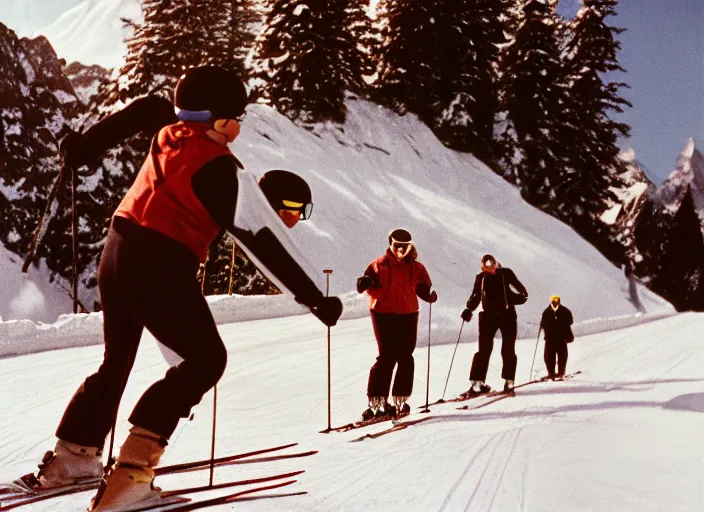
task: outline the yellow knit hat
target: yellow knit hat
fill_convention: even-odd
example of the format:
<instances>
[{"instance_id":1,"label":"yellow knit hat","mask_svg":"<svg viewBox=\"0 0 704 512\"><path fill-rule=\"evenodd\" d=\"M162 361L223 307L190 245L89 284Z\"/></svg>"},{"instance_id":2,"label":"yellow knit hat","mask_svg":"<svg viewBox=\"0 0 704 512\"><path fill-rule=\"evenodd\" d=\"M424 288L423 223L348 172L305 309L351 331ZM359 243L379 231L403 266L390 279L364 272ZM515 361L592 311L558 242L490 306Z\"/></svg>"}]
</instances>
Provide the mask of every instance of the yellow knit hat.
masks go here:
<instances>
[{"instance_id":1,"label":"yellow knit hat","mask_svg":"<svg viewBox=\"0 0 704 512\"><path fill-rule=\"evenodd\" d=\"M560 302L560 298L561 299L559 295L551 295L550 298L550 302L556 301Z\"/></svg>"}]
</instances>

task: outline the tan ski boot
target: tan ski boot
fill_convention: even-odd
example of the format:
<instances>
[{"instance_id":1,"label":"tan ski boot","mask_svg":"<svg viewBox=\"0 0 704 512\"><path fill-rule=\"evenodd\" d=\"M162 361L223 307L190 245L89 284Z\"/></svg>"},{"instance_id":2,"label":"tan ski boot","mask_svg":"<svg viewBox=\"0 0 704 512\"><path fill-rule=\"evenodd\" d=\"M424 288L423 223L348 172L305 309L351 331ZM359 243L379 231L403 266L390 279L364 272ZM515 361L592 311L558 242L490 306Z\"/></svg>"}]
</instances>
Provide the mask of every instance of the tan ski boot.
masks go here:
<instances>
[{"instance_id":1,"label":"tan ski boot","mask_svg":"<svg viewBox=\"0 0 704 512\"><path fill-rule=\"evenodd\" d=\"M103 477L103 466L101 460L102 449L84 446L59 439L53 452L48 451L39 465L39 471L36 476L38 483L42 489L48 489L84 483L97 482Z\"/></svg>"},{"instance_id":2,"label":"tan ski boot","mask_svg":"<svg viewBox=\"0 0 704 512\"><path fill-rule=\"evenodd\" d=\"M92 502L90 511L99 512L122 512L135 511L147 506L153 505L161 500L160 489L153 486L155 474L153 469L157 466L167 444L166 439L145 429L134 426L121 449L116 462L109 471Z\"/></svg>"}]
</instances>

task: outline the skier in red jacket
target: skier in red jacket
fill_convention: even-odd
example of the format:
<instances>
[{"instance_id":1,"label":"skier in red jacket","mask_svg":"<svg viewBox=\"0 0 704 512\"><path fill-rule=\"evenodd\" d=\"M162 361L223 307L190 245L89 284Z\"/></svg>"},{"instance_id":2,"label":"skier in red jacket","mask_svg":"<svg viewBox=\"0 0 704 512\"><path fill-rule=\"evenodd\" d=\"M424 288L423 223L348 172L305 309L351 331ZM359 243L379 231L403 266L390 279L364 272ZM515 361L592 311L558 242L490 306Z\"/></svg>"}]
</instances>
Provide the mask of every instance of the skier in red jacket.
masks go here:
<instances>
[{"instance_id":1,"label":"skier in red jacket","mask_svg":"<svg viewBox=\"0 0 704 512\"><path fill-rule=\"evenodd\" d=\"M367 392L369 404L362 416L364 421L376 416L395 415L409 412L410 406L406 403L412 392L414 369L413 351L416 345L419 303L416 297L433 304L437 299L437 294L432 288L432 282L423 264L417 261L417 252L409 232L404 229L396 229L389 234L389 245L384 254L369 264L364 273L357 281L357 291L368 293L372 322L380 353L370 371ZM394 405L387 403L393 370L398 365L393 386Z\"/></svg>"},{"instance_id":2,"label":"skier in red jacket","mask_svg":"<svg viewBox=\"0 0 704 512\"><path fill-rule=\"evenodd\" d=\"M261 270L329 326L334 326L342 311L340 299L322 295L323 282L287 232L300 219L309 217L312 207L310 189L301 178L284 170L267 173L259 184L251 173L244 172L228 146L239 134L247 103L246 88L236 75L219 67L208 66L188 69L177 84L174 97L176 120L158 131L136 180L114 213L97 272L103 314L105 351L102 366L79 387L64 413L56 434L59 440L53 452L48 452L30 486L39 491L103 477L101 451L113 422L145 328L184 360L144 392L128 419L134 425L94 499L91 510L105 512L152 504L160 498L153 484L154 470L180 418L188 418L190 411L224 374L228 354L195 276L211 241L222 228L234 236ZM85 139L100 143L102 135L128 131L129 121L144 115L148 100L163 113L166 100L151 98L105 119L90 129ZM64 149L66 162L83 163L71 150L89 146L78 134Z\"/></svg>"}]
</instances>

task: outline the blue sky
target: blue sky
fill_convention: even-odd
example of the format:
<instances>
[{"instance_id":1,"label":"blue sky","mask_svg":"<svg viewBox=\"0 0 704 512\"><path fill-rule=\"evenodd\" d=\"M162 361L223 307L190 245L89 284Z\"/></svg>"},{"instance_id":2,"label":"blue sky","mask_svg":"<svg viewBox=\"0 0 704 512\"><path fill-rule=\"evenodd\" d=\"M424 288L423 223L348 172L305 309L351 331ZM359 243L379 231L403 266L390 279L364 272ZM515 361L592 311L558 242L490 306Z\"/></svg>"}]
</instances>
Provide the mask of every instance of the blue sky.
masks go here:
<instances>
[{"instance_id":1,"label":"blue sky","mask_svg":"<svg viewBox=\"0 0 704 512\"><path fill-rule=\"evenodd\" d=\"M693 137L700 151L704 151L704 0L621 0L617 7L617 15L606 19L609 25L628 29L618 37L622 46L618 61L627 72L619 74L612 79L628 83L632 88L622 90L622 95L634 105L615 118L632 126L631 137L621 143L623 147L634 147L637 158L646 169L650 178L659 184L674 169L677 156L689 138ZM560 0L558 8L563 15L572 18L581 4L581 0Z\"/></svg>"}]
</instances>

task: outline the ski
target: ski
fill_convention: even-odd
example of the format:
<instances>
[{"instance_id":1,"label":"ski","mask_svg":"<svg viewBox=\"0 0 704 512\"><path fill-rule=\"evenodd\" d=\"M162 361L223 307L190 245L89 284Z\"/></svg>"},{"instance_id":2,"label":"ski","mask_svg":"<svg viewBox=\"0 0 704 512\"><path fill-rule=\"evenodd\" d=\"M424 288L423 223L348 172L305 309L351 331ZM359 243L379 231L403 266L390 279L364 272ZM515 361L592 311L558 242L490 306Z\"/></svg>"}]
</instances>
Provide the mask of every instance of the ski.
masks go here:
<instances>
[{"instance_id":1,"label":"ski","mask_svg":"<svg viewBox=\"0 0 704 512\"><path fill-rule=\"evenodd\" d=\"M255 457L256 454L268 453L274 450L262 450L247 454L228 456L215 459L212 463L214 467L241 464L257 463L305 457L317 454L318 450L313 450L288 454L273 455L264 457ZM174 465L155 469L155 476L184 472L195 471L209 468L211 464L211 460L203 460L194 462Z\"/></svg>"},{"instance_id":2,"label":"ski","mask_svg":"<svg viewBox=\"0 0 704 512\"><path fill-rule=\"evenodd\" d=\"M179 503L184 502L180 498L184 495L227 488L231 487L255 484L293 477L303 473L305 471L299 471L265 477L261 478L226 482L209 486L202 486L166 491L161 492L161 497L169 502L162 501L150 507L142 508L144 510L174 504L173 499L177 499ZM27 497L26 499L18 498L7 505L0 505L0 511L8 510L41 501L49 497L43 494L39 495ZM70 490L60 495L62 496L74 493ZM60 496L56 494L50 497L55 497Z\"/></svg>"},{"instance_id":3,"label":"ski","mask_svg":"<svg viewBox=\"0 0 704 512\"><path fill-rule=\"evenodd\" d=\"M497 391L491 391L473 396L469 396L466 392L461 394L456 397L445 399L442 398L432 403L428 404L428 407L445 403L451 403L462 402L475 399L493 395L499 392ZM419 409L424 409L425 405L419 407Z\"/></svg>"},{"instance_id":4,"label":"ski","mask_svg":"<svg viewBox=\"0 0 704 512\"><path fill-rule=\"evenodd\" d=\"M35 474L29 473L9 484L4 484L0 489L0 502L8 500L15 500L27 497L39 498L35 501L97 489L100 479L75 484L42 491L36 488L37 484ZM290 454L280 454L271 456L257 457L259 455L263 455L295 446L299 443L290 444L218 458L212 461L214 467L238 464L266 462L309 456L319 453L315 450ZM155 476L160 475L201 470L209 468L211 464L210 459L166 466L155 469ZM4 510L1 504L0 510Z\"/></svg>"},{"instance_id":5,"label":"ski","mask_svg":"<svg viewBox=\"0 0 704 512\"><path fill-rule=\"evenodd\" d=\"M480 409L504 399L515 396L515 389L524 387L529 385L548 381L547 377L535 380L532 380L516 386L510 392L496 391L481 395L476 398L483 397L489 398L474 406L467 405L456 408L459 410L473 410ZM374 439L390 433L399 431L414 425L433 419L441 418L443 414L435 414L416 419L398 422L394 422L393 426L385 430L378 432L366 434L352 441L359 442L368 439ZM564 376L565 381L566 380L582 373L580 370Z\"/></svg>"},{"instance_id":6,"label":"ski","mask_svg":"<svg viewBox=\"0 0 704 512\"><path fill-rule=\"evenodd\" d=\"M363 420L350 423L338 427L334 427L329 430L321 431L321 433L336 432L348 432L348 431L392 420L398 420L407 416L410 413L406 412L398 415L385 415L380 417L376 417L369 420Z\"/></svg>"},{"instance_id":7,"label":"ski","mask_svg":"<svg viewBox=\"0 0 704 512\"><path fill-rule=\"evenodd\" d=\"M185 503L178 503L169 505L157 504L151 507L143 508L139 510L149 510L157 508L162 512L186 512L203 508L233 503L241 501L302 495L307 493L305 491L285 494L271 494L258 496L254 493L279 488L293 484L297 480L290 480L282 483L253 488L227 495L199 500L192 500Z\"/></svg>"}]
</instances>

